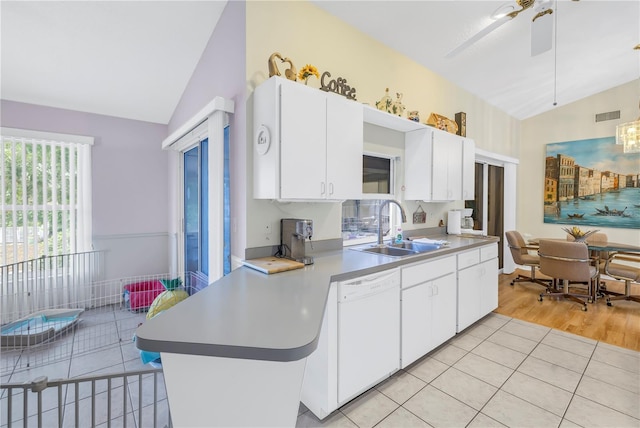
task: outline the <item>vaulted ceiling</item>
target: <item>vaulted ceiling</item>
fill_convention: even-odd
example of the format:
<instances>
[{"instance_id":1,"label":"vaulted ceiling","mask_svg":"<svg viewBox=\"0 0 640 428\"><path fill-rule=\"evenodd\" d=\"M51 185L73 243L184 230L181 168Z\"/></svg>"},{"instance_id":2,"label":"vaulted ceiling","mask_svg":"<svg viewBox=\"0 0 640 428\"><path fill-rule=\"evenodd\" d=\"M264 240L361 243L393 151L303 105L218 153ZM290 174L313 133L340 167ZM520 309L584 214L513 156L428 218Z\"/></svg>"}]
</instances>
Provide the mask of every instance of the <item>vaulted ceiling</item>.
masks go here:
<instances>
[{"instance_id":1,"label":"vaulted ceiling","mask_svg":"<svg viewBox=\"0 0 640 428\"><path fill-rule=\"evenodd\" d=\"M534 14L533 7L505 23L452 58L445 55L493 22L490 15L502 6L514 6L516 1L427 1L314 1L317 6L517 118L524 119L554 108L553 102L563 105L640 78L640 51L632 49L640 42L640 0L545 0L553 6L554 48L534 57L530 54L531 20ZM167 124L227 1L2 1L0 5L1 23L1 98L11 100Z\"/></svg>"}]
</instances>

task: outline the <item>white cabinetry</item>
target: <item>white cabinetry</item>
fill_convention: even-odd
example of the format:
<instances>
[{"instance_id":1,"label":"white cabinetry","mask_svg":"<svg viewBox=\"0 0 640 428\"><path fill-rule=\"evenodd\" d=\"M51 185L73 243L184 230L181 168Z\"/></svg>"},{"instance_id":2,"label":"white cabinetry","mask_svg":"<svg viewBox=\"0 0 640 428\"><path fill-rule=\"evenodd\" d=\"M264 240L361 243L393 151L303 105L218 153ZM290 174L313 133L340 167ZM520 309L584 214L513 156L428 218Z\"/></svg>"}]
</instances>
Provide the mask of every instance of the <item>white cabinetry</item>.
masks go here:
<instances>
[{"instance_id":1,"label":"white cabinetry","mask_svg":"<svg viewBox=\"0 0 640 428\"><path fill-rule=\"evenodd\" d=\"M302 200L341 200L360 197L361 193L363 137L363 118L362 105L279 77L273 77L257 87L254 93L254 136L253 140L254 178L254 198L261 199Z\"/></svg>"},{"instance_id":2,"label":"white cabinetry","mask_svg":"<svg viewBox=\"0 0 640 428\"><path fill-rule=\"evenodd\" d=\"M405 199L412 200L437 201L446 201L461 200L469 195L473 195L474 183L473 164L475 160L474 145L472 140L466 140L459 136L436 129L422 129L405 133ZM463 169L469 169L466 174ZM466 152L462 150L466 147Z\"/></svg>"},{"instance_id":3,"label":"white cabinetry","mask_svg":"<svg viewBox=\"0 0 640 428\"><path fill-rule=\"evenodd\" d=\"M460 332L498 307L498 252L497 243L461 253L457 255L458 267L458 287L457 332Z\"/></svg>"},{"instance_id":4,"label":"white cabinetry","mask_svg":"<svg viewBox=\"0 0 640 428\"><path fill-rule=\"evenodd\" d=\"M372 386L389 377L399 369L400 359L400 283L401 277L399 269L391 269L341 282L331 284L327 305L317 348L307 359L301 395L301 400L318 418L323 418L336 409Z\"/></svg>"},{"instance_id":5,"label":"white cabinetry","mask_svg":"<svg viewBox=\"0 0 640 428\"><path fill-rule=\"evenodd\" d=\"M462 200L473 200L475 197L475 144L473 140L465 138L463 141L462 156Z\"/></svg>"},{"instance_id":6,"label":"white cabinetry","mask_svg":"<svg viewBox=\"0 0 640 428\"><path fill-rule=\"evenodd\" d=\"M401 343L401 365L403 369L456 334L456 260L455 255L438 260L425 262L402 268L402 289L401 298L402 302Z\"/></svg>"}]
</instances>

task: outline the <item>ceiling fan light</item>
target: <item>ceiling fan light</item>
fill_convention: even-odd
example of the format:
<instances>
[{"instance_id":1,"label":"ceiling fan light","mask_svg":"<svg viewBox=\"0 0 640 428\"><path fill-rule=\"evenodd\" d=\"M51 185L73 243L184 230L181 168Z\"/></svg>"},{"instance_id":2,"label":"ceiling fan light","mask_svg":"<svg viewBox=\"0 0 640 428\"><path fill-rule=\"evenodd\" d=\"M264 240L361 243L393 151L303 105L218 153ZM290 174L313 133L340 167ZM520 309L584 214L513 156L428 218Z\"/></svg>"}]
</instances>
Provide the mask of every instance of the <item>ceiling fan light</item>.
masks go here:
<instances>
[{"instance_id":1,"label":"ceiling fan light","mask_svg":"<svg viewBox=\"0 0 640 428\"><path fill-rule=\"evenodd\" d=\"M640 152L640 131L640 119L635 121L621 124L616 127L616 144L623 144L623 153L636 153Z\"/></svg>"}]
</instances>

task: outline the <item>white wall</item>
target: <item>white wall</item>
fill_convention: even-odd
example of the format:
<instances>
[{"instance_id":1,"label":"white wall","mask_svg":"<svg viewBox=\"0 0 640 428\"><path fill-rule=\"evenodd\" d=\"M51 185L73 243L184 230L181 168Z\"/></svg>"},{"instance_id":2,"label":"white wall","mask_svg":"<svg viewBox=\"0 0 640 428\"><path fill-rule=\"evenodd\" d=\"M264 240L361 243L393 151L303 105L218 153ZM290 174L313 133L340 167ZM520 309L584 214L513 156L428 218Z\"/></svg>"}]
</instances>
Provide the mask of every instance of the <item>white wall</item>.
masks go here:
<instances>
[{"instance_id":1,"label":"white wall","mask_svg":"<svg viewBox=\"0 0 640 428\"><path fill-rule=\"evenodd\" d=\"M517 228L523 233L527 233L539 237L562 237L566 235L559 225L543 223L543 192L546 144L567 141L614 136L616 125L636 119L639 115L638 104L640 97L640 79L567 105L558 107L548 112L523 121L520 150L518 156L521 160L518 175ZM608 235L610 241L639 245L640 240L640 230L613 228L599 228ZM595 123L595 114L621 110L621 119ZM640 159L637 166L640 173Z\"/></svg>"},{"instance_id":2,"label":"white wall","mask_svg":"<svg viewBox=\"0 0 640 428\"><path fill-rule=\"evenodd\" d=\"M249 93L268 77L267 61L270 55L276 51L292 59L298 70L306 64L314 64L321 72L330 71L333 77L343 77L355 88L358 101L372 105L385 94L385 88L389 88L391 94L402 92L407 110L419 110L423 123L432 111L453 118L456 112L463 111L467 113L467 136L474 139L478 148L515 157L519 140L519 121L454 85L442 77L423 67L307 2L287 2L265 1L247 3L247 39L246 76ZM279 244L279 219L285 217L311 218L314 222L315 239L341 238L341 207L339 203L280 203L253 199L252 179L253 159L252 144L252 98L250 95L247 105L247 234L247 248ZM462 201L454 203L420 203L431 216L422 227L436 226L449 208L462 206ZM413 212L419 204L415 202L402 202L408 214ZM311 78L308 85L319 88L319 79ZM274 232L267 237L263 231L268 223ZM284 72L286 64L279 68ZM412 229L410 222L405 228Z\"/></svg>"}]
</instances>

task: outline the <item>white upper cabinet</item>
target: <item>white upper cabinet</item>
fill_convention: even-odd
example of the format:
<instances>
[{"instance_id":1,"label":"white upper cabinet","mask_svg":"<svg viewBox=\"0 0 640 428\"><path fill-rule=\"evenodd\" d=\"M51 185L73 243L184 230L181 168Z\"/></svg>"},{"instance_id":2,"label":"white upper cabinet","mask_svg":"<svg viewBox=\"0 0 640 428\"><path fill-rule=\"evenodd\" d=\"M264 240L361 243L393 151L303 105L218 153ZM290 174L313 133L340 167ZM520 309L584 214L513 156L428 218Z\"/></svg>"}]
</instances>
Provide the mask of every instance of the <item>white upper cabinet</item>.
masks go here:
<instances>
[{"instance_id":1,"label":"white upper cabinet","mask_svg":"<svg viewBox=\"0 0 640 428\"><path fill-rule=\"evenodd\" d=\"M405 134L405 199L410 200L437 201L451 201L467 199L467 195L473 195L474 185L474 177L473 172L475 155L473 141L435 128L412 131ZM466 153L462 147L467 147Z\"/></svg>"},{"instance_id":2,"label":"white upper cabinet","mask_svg":"<svg viewBox=\"0 0 640 428\"><path fill-rule=\"evenodd\" d=\"M363 112L360 104L278 77L272 77L257 88L254 93L254 139L253 143L254 175L254 197L258 199L301 200L341 200L360 197L361 193L363 138Z\"/></svg>"},{"instance_id":3,"label":"white upper cabinet","mask_svg":"<svg viewBox=\"0 0 640 428\"><path fill-rule=\"evenodd\" d=\"M356 102L344 99L337 95L327 94L327 166L326 170L327 190L327 198L340 200L353 199L360 199L362 194L363 138L363 112L362 105Z\"/></svg>"},{"instance_id":4,"label":"white upper cabinet","mask_svg":"<svg viewBox=\"0 0 640 428\"><path fill-rule=\"evenodd\" d=\"M462 157L462 200L471 200L475 199L475 144L473 140L466 138L463 140Z\"/></svg>"}]
</instances>

